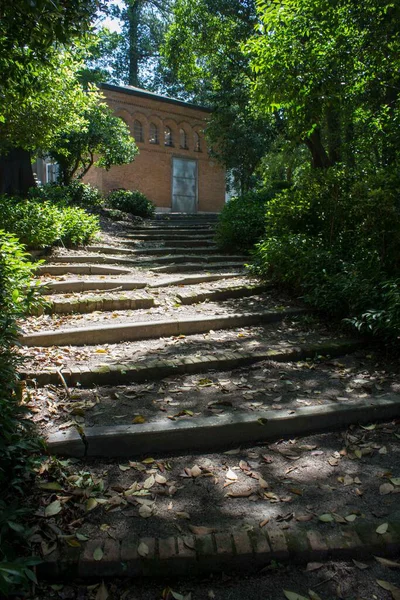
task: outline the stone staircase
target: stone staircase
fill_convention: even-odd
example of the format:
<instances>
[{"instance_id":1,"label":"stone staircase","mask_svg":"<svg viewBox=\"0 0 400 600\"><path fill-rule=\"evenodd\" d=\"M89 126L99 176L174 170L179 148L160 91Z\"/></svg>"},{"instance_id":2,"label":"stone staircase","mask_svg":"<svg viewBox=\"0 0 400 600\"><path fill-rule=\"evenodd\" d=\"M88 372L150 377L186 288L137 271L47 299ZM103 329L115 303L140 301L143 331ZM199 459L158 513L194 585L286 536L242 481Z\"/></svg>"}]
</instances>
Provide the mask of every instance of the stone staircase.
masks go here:
<instances>
[{"instance_id":1,"label":"stone staircase","mask_svg":"<svg viewBox=\"0 0 400 600\"><path fill-rule=\"evenodd\" d=\"M234 460L242 447L344 428L351 424L393 420L400 415L400 398L389 385L367 395L345 387L341 379L332 377L341 360L356 361L357 352L367 352L364 340L335 336L303 307L279 292L248 277L245 267L249 257L222 255L213 241L217 215L158 214L149 224L128 227L85 248L55 251L36 271L48 300L41 315L32 315L22 325L21 343L26 359L21 376L25 381L31 398L30 407L53 455L80 460L79 472L92 470L92 485L84 489L77 526L68 525L68 538L75 542L65 546L62 535L52 553L47 553L41 571L48 576L113 576L181 572L186 566L194 572L208 572L222 568L248 568L272 559L317 558L319 542L329 555L327 542L306 532L301 552L278 527L268 525L250 535L230 522L228 535L223 524L190 529L186 515L168 525L168 508L160 508L164 524L149 525L158 505L178 503L178 514L187 515L184 496L179 497L180 480L215 477L206 456L194 457L189 468L174 472L174 453L209 453L218 449ZM249 459L248 466L229 467L225 486L233 485L240 470L256 470L254 477L260 482L260 461ZM110 538L108 526L98 529L98 524L107 520L108 511L118 513L118 525ZM106 471L114 474L107 490L97 488L95 482ZM240 489L236 497L247 503L243 511L251 513L255 506ZM348 541L339 541L336 549L339 556L349 549ZM49 485L42 494L61 494ZM127 472L123 483L116 477ZM70 491L61 487L67 499ZM129 473L136 477L127 483Z\"/></svg>"}]
</instances>

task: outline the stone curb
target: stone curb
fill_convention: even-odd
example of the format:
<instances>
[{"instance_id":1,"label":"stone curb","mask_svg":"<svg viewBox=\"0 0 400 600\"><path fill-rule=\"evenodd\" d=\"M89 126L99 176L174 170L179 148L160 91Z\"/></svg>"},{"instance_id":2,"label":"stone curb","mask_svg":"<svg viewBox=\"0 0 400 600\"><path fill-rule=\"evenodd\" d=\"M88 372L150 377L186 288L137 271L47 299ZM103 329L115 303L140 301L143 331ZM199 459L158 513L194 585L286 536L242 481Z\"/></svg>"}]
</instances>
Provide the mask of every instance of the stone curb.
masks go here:
<instances>
[{"instance_id":1,"label":"stone curb","mask_svg":"<svg viewBox=\"0 0 400 600\"><path fill-rule=\"evenodd\" d=\"M169 376L175 376L183 374L194 374L206 372L213 370L221 371L244 367L259 362L267 360L278 362L287 362L311 359L317 356L341 356L366 346L363 340L332 340L324 343L274 350L249 352L227 351L222 354L201 356L189 355L182 358L159 360L149 360L138 362L129 361L119 364L104 364L89 368L85 367L74 367L63 369L63 375L70 388L78 385L82 388L88 388L94 385L117 385L132 382L156 381ZM27 380L35 380L38 386L53 385L60 385L60 379L56 368L51 368L40 372L20 372L20 378Z\"/></svg>"},{"instance_id":2,"label":"stone curb","mask_svg":"<svg viewBox=\"0 0 400 600\"><path fill-rule=\"evenodd\" d=\"M38 276L47 274L52 275L65 275L69 274L92 275L118 275L122 274L127 275L131 273L130 269L113 266L109 265L105 266L88 265L84 264L84 257L81 257L81 264L71 264L51 265L47 264L39 266L34 272Z\"/></svg>"},{"instance_id":3,"label":"stone curb","mask_svg":"<svg viewBox=\"0 0 400 600\"><path fill-rule=\"evenodd\" d=\"M232 530L204 535L187 535L156 538L152 537L117 540L111 539L94 539L77 548L63 547L46 556L36 570L40 578L59 579L122 577L175 577L189 574L198 575L226 572L255 572L275 561L279 563L300 564L317 561L331 560L368 559L376 555L388 557L397 555L400 550L400 522L389 521L388 533L379 536L375 531L379 523L362 523L344 527L317 524L314 529L296 527L290 530L280 529L277 525L269 524L257 531ZM94 552L100 548L101 560L94 560Z\"/></svg>"},{"instance_id":4,"label":"stone curb","mask_svg":"<svg viewBox=\"0 0 400 600\"><path fill-rule=\"evenodd\" d=\"M194 317L183 319L173 319L158 321L131 322L112 325L107 325L44 331L21 336L18 341L27 347L38 346L87 345L89 340L90 345L106 343L119 343L125 341L130 341L184 335L190 335L207 332L211 330L228 329L263 323L269 323L280 321L284 318L308 313L308 309L288 309L280 311L266 311L258 313L248 313L223 315L208 317Z\"/></svg>"},{"instance_id":5,"label":"stone curb","mask_svg":"<svg viewBox=\"0 0 400 600\"><path fill-rule=\"evenodd\" d=\"M73 429L60 431L47 437L47 447L51 454L79 457L86 456L118 457L182 451L209 451L234 445L251 444L283 438L301 436L328 430L340 429L354 423L366 423L379 420L389 420L400 416L400 395L391 394L381 398L374 398L345 404L336 403L299 408L295 410L270 411L251 413L240 412L207 417L185 418L175 421L165 419L139 425L130 425L96 426L83 429L83 434Z\"/></svg>"},{"instance_id":6,"label":"stone curb","mask_svg":"<svg viewBox=\"0 0 400 600\"><path fill-rule=\"evenodd\" d=\"M178 273L182 273L194 271L199 271L199 267L202 266L197 263L182 263L184 264L179 264L167 266L161 266L148 269L153 272ZM236 269L240 268L244 269L244 262L227 262L220 263L208 263L203 265L205 272L216 269L221 270L229 268Z\"/></svg>"},{"instance_id":7,"label":"stone curb","mask_svg":"<svg viewBox=\"0 0 400 600\"><path fill-rule=\"evenodd\" d=\"M206 301L210 301L249 297L263 293L270 289L269 286L263 285L245 285L228 288L219 288L200 293L185 293L187 294L181 293L177 294L177 297L180 302L185 305L190 305Z\"/></svg>"}]
</instances>

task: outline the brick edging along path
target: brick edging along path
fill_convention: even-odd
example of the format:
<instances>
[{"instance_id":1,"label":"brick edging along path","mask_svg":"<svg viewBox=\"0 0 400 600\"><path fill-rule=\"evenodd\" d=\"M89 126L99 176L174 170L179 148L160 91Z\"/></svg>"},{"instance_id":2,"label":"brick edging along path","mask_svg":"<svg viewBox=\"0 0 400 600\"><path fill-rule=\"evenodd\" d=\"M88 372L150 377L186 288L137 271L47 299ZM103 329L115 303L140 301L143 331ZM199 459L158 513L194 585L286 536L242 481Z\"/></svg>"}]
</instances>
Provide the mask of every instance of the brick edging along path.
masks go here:
<instances>
[{"instance_id":1,"label":"brick edging along path","mask_svg":"<svg viewBox=\"0 0 400 600\"><path fill-rule=\"evenodd\" d=\"M229 530L221 533L208 533L204 535L173 536L165 538L126 538L121 540L109 539L93 539L77 547L64 546L45 557L43 563L37 567L39 576L49 578L133 577L138 576L158 577L168 575L172 577L189 573L193 575L234 570L248 573L264 567L272 561L304 564L311 561L322 561L328 559L365 559L374 556L395 556L400 550L400 522L388 521L387 533L380 535L375 531L381 523L364 522L360 519L358 523L342 527L335 524L319 524L309 528L297 527L285 530L269 523L261 529L246 531Z\"/></svg>"}]
</instances>

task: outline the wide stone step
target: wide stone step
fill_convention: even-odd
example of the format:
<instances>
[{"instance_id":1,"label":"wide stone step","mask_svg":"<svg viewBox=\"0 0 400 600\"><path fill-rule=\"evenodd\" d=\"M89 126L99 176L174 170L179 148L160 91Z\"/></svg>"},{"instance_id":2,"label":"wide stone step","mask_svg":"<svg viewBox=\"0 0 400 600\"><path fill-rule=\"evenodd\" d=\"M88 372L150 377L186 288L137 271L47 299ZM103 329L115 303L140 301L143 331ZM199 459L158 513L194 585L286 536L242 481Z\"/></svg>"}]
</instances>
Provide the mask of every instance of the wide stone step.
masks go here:
<instances>
[{"instance_id":1,"label":"wide stone step","mask_svg":"<svg viewBox=\"0 0 400 600\"><path fill-rule=\"evenodd\" d=\"M204 292L186 293L181 293L177 294L177 298L183 305L189 305L207 301L215 301L238 298L250 297L256 295L261 294L269 289L268 286L262 285L248 285L244 286L239 286L227 288L215 289Z\"/></svg>"},{"instance_id":2,"label":"wide stone step","mask_svg":"<svg viewBox=\"0 0 400 600\"><path fill-rule=\"evenodd\" d=\"M136 323L131 322L120 324L95 326L44 331L20 336L19 341L26 346L58 346L72 345L79 346L121 342L202 333L212 330L237 328L260 323L269 323L279 321L285 318L310 312L301 308L289 308L281 311L272 310L255 313L247 313L231 314L209 317L195 317L180 319L172 319L156 321L147 321Z\"/></svg>"},{"instance_id":3,"label":"wide stone step","mask_svg":"<svg viewBox=\"0 0 400 600\"><path fill-rule=\"evenodd\" d=\"M82 275L118 275L129 274L131 273L130 269L108 265L103 266L101 265L73 264L68 264L52 265L48 264L40 265L35 271L35 275L55 275L55 276L71 274ZM80 263L84 263L82 257Z\"/></svg>"},{"instance_id":4,"label":"wide stone step","mask_svg":"<svg viewBox=\"0 0 400 600\"><path fill-rule=\"evenodd\" d=\"M64 294L98 290L99 291L112 291L125 290L123 291L145 288L148 282L144 282L129 280L95 279L88 280L78 280L58 281L51 281L44 284L44 294Z\"/></svg>"},{"instance_id":5,"label":"wide stone step","mask_svg":"<svg viewBox=\"0 0 400 600\"><path fill-rule=\"evenodd\" d=\"M127 233L125 237L136 240L149 241L186 241L190 240L201 241L207 241L215 243L214 240L214 235L210 234L209 232L202 234L196 232L196 234L176 234L169 232L163 233L143 233L135 234Z\"/></svg>"},{"instance_id":6,"label":"wide stone step","mask_svg":"<svg viewBox=\"0 0 400 600\"><path fill-rule=\"evenodd\" d=\"M164 273L183 273L188 272L199 271L199 267L202 266L197 263L182 263L184 264L179 264L156 267L149 269L153 272ZM240 261L225 261L227 262L213 263L208 263L203 265L205 271L215 270L234 269L236 270L241 268L244 269L244 261L238 262Z\"/></svg>"},{"instance_id":7,"label":"wide stone step","mask_svg":"<svg viewBox=\"0 0 400 600\"><path fill-rule=\"evenodd\" d=\"M157 248L161 249L166 248L170 249L189 248L210 248L215 249L216 247L214 241L190 239L182 240L172 239L174 240L157 240ZM140 242L131 240L123 240L123 244L126 246L132 246L138 248ZM165 244L169 244L166 247ZM145 249L144 245L142 249Z\"/></svg>"},{"instance_id":8,"label":"wide stone step","mask_svg":"<svg viewBox=\"0 0 400 600\"><path fill-rule=\"evenodd\" d=\"M169 233L167 234L175 233L173 234L191 235L199 233L200 234L213 234L215 228L211 226L202 227L198 226L190 226L192 227L174 225L154 226L149 225L148 227L143 226L133 227L128 228L130 233L136 233L140 234L144 233L159 234Z\"/></svg>"},{"instance_id":9,"label":"wide stone step","mask_svg":"<svg viewBox=\"0 0 400 600\"><path fill-rule=\"evenodd\" d=\"M319 406L300 407L295 410L269 411L253 413L243 412L207 417L189 418L178 421L163 421L132 425L96 426L84 429L84 437L77 431L62 431L48 436L47 445L51 454L73 457L91 456L120 457L183 451L210 451L235 445L263 443L284 437L291 438L318 432L339 429L354 423L366 423L389 420L400 416L400 395L394 394L346 404L337 403Z\"/></svg>"},{"instance_id":10,"label":"wide stone step","mask_svg":"<svg viewBox=\"0 0 400 600\"><path fill-rule=\"evenodd\" d=\"M243 368L262 361L272 361L280 363L307 360L319 356L339 357L355 351L365 346L365 341L358 339L338 339L309 344L290 345L284 348L264 350L256 350L249 352L235 350L211 355L204 353L200 356L196 354L188 355L172 359L167 358L155 360L148 359L141 361L132 360L119 363L101 364L94 367L83 366L63 368L63 376L68 386L72 387L89 388L93 386L117 385L150 381L158 381L170 376L186 375L204 373L211 371L225 371L238 368ZM20 371L20 379L35 380L38 386L53 385L60 385L60 378L56 366L40 371Z\"/></svg>"},{"instance_id":11,"label":"wide stone step","mask_svg":"<svg viewBox=\"0 0 400 600\"><path fill-rule=\"evenodd\" d=\"M89 280L73 279L65 281L52 281L44 283L44 294L61 294L81 292L98 290L99 291L124 291L144 288L147 286L150 288L156 288L172 286L194 285L196 284L234 278L241 276L241 273L223 273L221 274L203 274L174 278L167 280L163 280L148 284L147 282L128 279L93 279Z\"/></svg>"},{"instance_id":12,"label":"wide stone step","mask_svg":"<svg viewBox=\"0 0 400 600\"><path fill-rule=\"evenodd\" d=\"M131 256L149 256L182 254L182 248L170 247L141 248L133 249L120 247L106 246L87 246L85 249L90 252L97 252L105 254L125 254ZM215 254L219 251L217 246L211 246L206 248L188 248L185 250L185 254L199 254L203 255Z\"/></svg>"},{"instance_id":13,"label":"wide stone step","mask_svg":"<svg viewBox=\"0 0 400 600\"><path fill-rule=\"evenodd\" d=\"M129 258L118 256L113 256L89 255L91 254L74 256L70 254L63 256L55 256L50 259L52 263L75 263L102 264L108 264L112 263L125 264L133 266L153 265L162 264L176 264L192 262L193 263L208 263L221 262L225 260L229 260L229 262L244 261L249 260L244 256L236 256L218 255L212 254L205 256L200 253L198 254L186 254L167 256L154 255L152 259L136 257L137 258Z\"/></svg>"},{"instance_id":14,"label":"wide stone step","mask_svg":"<svg viewBox=\"0 0 400 600\"><path fill-rule=\"evenodd\" d=\"M108 311L148 309L155 306L155 299L148 296L143 296L125 297L120 295L116 297L93 296L89 297L83 296L79 298L59 299L47 302L45 307L41 310L35 311L34 314L39 314L43 313L50 314L63 314L78 313L82 314L89 313L96 311Z\"/></svg>"}]
</instances>

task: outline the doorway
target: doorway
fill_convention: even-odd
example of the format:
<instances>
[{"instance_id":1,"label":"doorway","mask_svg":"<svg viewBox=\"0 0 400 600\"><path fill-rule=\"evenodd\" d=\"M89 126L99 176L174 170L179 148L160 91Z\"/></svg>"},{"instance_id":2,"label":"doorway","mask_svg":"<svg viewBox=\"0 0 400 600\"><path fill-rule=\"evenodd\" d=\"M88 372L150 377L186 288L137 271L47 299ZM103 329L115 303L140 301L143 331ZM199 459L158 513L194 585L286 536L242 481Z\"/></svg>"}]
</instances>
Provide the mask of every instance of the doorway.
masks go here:
<instances>
[{"instance_id":1,"label":"doorway","mask_svg":"<svg viewBox=\"0 0 400 600\"><path fill-rule=\"evenodd\" d=\"M178 158L173 158L172 171L172 212L197 213L197 192L198 188L197 161L188 159Z\"/></svg>"}]
</instances>

